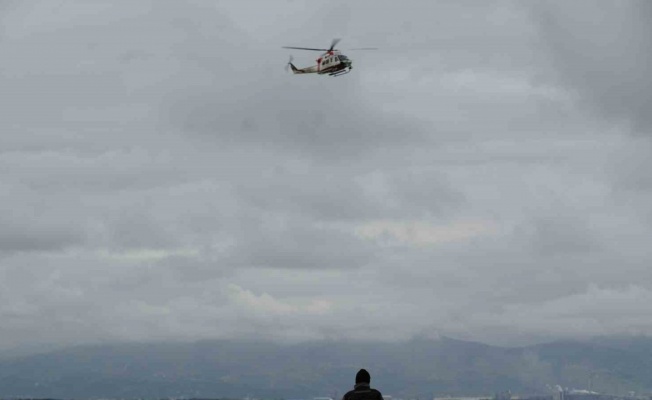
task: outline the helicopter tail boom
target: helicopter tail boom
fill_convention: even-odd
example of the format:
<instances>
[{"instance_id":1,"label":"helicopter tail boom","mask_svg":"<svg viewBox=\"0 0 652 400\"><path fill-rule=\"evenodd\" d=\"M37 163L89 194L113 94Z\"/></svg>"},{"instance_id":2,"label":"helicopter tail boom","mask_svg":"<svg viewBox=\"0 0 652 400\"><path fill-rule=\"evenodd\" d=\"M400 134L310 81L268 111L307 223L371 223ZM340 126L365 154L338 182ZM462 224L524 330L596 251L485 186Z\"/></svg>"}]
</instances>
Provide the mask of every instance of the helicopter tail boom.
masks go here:
<instances>
[{"instance_id":1,"label":"helicopter tail boom","mask_svg":"<svg viewBox=\"0 0 652 400\"><path fill-rule=\"evenodd\" d=\"M293 74L301 74L315 72L317 71L312 71L310 67L308 68L297 68L293 63L293 58L291 55L285 67L286 71L290 70L291 69Z\"/></svg>"},{"instance_id":2,"label":"helicopter tail boom","mask_svg":"<svg viewBox=\"0 0 652 400\"><path fill-rule=\"evenodd\" d=\"M304 73L303 71L295 67L293 63L290 62L288 65L289 65L291 69L294 74L299 74Z\"/></svg>"},{"instance_id":3,"label":"helicopter tail boom","mask_svg":"<svg viewBox=\"0 0 652 400\"><path fill-rule=\"evenodd\" d=\"M286 65L292 70L293 74L303 74L316 73L319 71L318 70L317 66L308 67L304 68L298 68L291 62L290 62Z\"/></svg>"}]
</instances>

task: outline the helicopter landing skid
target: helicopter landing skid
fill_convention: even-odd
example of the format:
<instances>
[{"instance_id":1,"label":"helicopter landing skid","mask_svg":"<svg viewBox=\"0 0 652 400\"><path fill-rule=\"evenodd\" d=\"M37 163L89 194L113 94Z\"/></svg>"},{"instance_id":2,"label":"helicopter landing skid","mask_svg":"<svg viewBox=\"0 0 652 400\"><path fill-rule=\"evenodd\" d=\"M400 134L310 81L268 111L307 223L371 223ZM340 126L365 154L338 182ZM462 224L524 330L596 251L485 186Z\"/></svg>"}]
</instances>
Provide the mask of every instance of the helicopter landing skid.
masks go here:
<instances>
[{"instance_id":1,"label":"helicopter landing skid","mask_svg":"<svg viewBox=\"0 0 652 400\"><path fill-rule=\"evenodd\" d=\"M335 77L347 74L351 71L351 68L349 68L347 69L342 70L332 73L330 73L329 76Z\"/></svg>"}]
</instances>

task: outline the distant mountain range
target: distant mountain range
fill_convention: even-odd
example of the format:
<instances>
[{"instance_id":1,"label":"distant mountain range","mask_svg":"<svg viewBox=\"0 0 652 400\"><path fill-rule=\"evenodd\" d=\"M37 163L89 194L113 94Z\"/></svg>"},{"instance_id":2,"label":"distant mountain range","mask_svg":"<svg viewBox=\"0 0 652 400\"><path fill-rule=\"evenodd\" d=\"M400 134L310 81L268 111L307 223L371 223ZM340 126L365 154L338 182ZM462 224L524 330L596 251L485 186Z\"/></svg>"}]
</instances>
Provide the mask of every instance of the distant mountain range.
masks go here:
<instances>
[{"instance_id":1,"label":"distant mountain range","mask_svg":"<svg viewBox=\"0 0 652 400\"><path fill-rule=\"evenodd\" d=\"M0 361L0 398L26 397L75 398L165 398L169 397L224 398L312 399L317 396L340 397L352 387L355 374L359 368L368 368L372 377L372 386L395 398L426 398L447 395L489 395L507 390L522 394L551 394L555 385L618 394L630 392L649 393L652 388L652 338L615 338L578 342L567 341L516 348L505 348L447 338L435 339L416 339L400 343L320 342L291 345L234 341L208 341L192 343L122 344L79 347Z\"/></svg>"}]
</instances>

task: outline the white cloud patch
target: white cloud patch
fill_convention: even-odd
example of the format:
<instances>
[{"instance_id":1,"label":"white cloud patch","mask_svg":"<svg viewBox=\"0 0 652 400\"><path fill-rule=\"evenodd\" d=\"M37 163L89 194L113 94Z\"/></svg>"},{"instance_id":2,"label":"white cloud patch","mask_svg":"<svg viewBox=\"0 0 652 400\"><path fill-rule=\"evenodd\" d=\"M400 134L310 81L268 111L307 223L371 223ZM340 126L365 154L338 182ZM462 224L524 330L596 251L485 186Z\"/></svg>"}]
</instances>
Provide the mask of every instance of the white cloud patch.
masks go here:
<instances>
[{"instance_id":1,"label":"white cloud patch","mask_svg":"<svg viewBox=\"0 0 652 400\"><path fill-rule=\"evenodd\" d=\"M378 240L382 242L396 242L400 244L412 246L428 246L468 240L481 236L490 235L497 232L497 227L495 223L482 221L474 222L456 222L444 225L435 225L417 221L396 221L387 220L383 221L374 221L363 224L354 229L356 235L362 238L370 240Z\"/></svg>"},{"instance_id":2,"label":"white cloud patch","mask_svg":"<svg viewBox=\"0 0 652 400\"><path fill-rule=\"evenodd\" d=\"M188 248L184 249L137 249L121 252L113 252L106 250L102 250L98 252L99 256L106 259L124 262L151 262L163 260L172 257L186 257L191 258L199 256L200 250Z\"/></svg>"},{"instance_id":3,"label":"white cloud patch","mask_svg":"<svg viewBox=\"0 0 652 400\"><path fill-rule=\"evenodd\" d=\"M328 314L332 308L332 303L326 300L312 300L306 304L284 302L277 299L266 293L258 295L235 284L228 284L228 298L237 305L244 308L245 312L251 312L255 314L269 314L279 316L287 316L295 314L318 315Z\"/></svg>"}]
</instances>

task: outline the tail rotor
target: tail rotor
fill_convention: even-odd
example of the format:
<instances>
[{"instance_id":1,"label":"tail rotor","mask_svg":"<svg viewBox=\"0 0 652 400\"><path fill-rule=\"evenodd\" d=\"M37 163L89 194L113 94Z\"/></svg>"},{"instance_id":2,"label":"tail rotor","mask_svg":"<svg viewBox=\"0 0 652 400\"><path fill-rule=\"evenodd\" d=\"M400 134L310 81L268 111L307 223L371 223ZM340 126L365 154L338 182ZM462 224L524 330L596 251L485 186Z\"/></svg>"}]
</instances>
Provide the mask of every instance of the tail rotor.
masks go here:
<instances>
[{"instance_id":1,"label":"tail rotor","mask_svg":"<svg viewBox=\"0 0 652 400\"><path fill-rule=\"evenodd\" d=\"M293 65L292 66L293 56L291 55L290 54L288 62L285 66L285 71L288 72Z\"/></svg>"}]
</instances>

